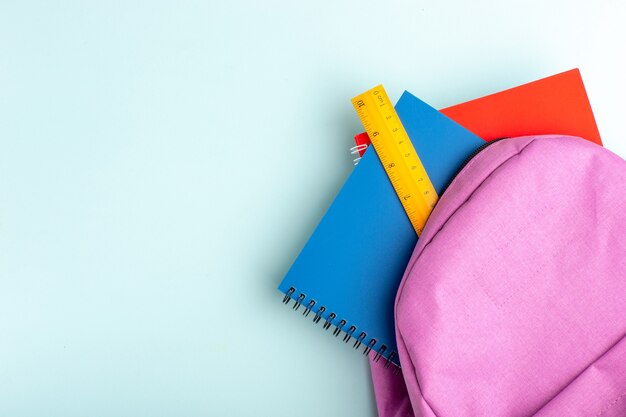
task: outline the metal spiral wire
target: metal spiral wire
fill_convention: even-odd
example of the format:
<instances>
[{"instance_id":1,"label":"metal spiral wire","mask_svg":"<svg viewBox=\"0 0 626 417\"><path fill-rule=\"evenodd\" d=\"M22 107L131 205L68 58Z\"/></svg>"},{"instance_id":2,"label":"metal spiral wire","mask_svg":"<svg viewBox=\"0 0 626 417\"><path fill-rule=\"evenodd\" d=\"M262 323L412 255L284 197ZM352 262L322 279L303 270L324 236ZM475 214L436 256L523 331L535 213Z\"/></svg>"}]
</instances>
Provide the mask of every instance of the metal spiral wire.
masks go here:
<instances>
[{"instance_id":1,"label":"metal spiral wire","mask_svg":"<svg viewBox=\"0 0 626 417\"><path fill-rule=\"evenodd\" d=\"M327 330L334 325L333 334L336 338L344 331L343 342L348 343L353 338L355 339L353 347L356 351L363 345L362 353L367 357L373 349L375 352L373 362L379 362L381 358L385 358L384 367L387 368L394 364L394 373L400 372L400 366L396 362L398 355L396 351L392 351L387 354L389 348L384 344L379 344L375 338L371 338L366 341L368 332L362 331L356 337L357 330L357 326L351 324L348 329L344 329L348 324L347 320L342 319L335 323L337 316L335 312L331 312L325 319L323 326L323 330ZM294 299L293 310L297 311L307 298L306 294L300 293L296 296L297 289L291 286L283 298L283 303L288 305L290 300ZM319 306L316 310L312 321L317 324L321 321L327 311L326 306ZM302 315L306 317L314 310L317 303L314 299L310 299L306 304Z\"/></svg>"}]
</instances>

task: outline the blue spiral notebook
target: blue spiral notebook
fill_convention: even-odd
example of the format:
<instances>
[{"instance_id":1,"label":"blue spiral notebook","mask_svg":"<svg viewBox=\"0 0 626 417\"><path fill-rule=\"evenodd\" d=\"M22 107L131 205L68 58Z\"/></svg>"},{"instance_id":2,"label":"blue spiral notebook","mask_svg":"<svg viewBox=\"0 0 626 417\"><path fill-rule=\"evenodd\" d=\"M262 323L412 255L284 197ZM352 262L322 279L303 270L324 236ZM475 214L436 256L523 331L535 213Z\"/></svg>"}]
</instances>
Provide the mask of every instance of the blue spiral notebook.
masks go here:
<instances>
[{"instance_id":1,"label":"blue spiral notebook","mask_svg":"<svg viewBox=\"0 0 626 417\"><path fill-rule=\"evenodd\" d=\"M294 300L293 309L300 311L337 336L342 335L345 342L353 343L355 348L364 347L363 353L375 352L377 358L386 358L386 365L399 363L396 344L394 320L394 304L396 292L417 240L417 236L374 150L370 147L355 168L278 287L285 294L284 303ZM405 91L395 108L437 192L440 196L467 157L485 141L409 93Z\"/></svg>"}]
</instances>

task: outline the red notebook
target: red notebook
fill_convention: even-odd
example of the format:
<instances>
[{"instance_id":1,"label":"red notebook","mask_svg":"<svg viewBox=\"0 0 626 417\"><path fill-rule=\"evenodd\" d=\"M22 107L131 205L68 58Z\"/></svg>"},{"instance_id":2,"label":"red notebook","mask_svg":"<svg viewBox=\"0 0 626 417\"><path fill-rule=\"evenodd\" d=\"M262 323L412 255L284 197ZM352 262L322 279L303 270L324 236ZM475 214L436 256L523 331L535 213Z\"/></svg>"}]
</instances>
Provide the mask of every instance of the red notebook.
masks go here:
<instances>
[{"instance_id":1,"label":"red notebook","mask_svg":"<svg viewBox=\"0 0 626 417\"><path fill-rule=\"evenodd\" d=\"M573 69L568 71L440 110L444 114L485 140L490 141L498 138L540 134L562 134L582 137L595 143L603 145L579 70ZM355 136L356 145L371 143L366 132ZM365 149L360 152L362 156Z\"/></svg>"}]
</instances>

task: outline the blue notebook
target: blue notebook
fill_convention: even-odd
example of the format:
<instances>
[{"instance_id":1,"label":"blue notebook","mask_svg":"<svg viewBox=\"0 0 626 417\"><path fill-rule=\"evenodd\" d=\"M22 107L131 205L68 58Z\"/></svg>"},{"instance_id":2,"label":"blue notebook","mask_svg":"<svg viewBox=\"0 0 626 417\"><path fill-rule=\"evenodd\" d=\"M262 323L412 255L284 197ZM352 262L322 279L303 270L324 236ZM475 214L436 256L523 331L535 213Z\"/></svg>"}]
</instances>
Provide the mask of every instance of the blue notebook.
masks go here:
<instances>
[{"instance_id":1,"label":"blue notebook","mask_svg":"<svg viewBox=\"0 0 626 417\"><path fill-rule=\"evenodd\" d=\"M376 359L383 357L390 363L399 364L396 345L394 321L394 302L397 289L417 240L417 236L374 150L370 147L345 183L279 286L279 290L285 293L284 302L295 300L293 307L323 326L326 330L331 329L335 336L342 335L345 342L351 342L356 349L364 345L364 353L376 352ZM437 192L440 196L467 157L485 141L409 93L405 91L396 106L396 110Z\"/></svg>"}]
</instances>

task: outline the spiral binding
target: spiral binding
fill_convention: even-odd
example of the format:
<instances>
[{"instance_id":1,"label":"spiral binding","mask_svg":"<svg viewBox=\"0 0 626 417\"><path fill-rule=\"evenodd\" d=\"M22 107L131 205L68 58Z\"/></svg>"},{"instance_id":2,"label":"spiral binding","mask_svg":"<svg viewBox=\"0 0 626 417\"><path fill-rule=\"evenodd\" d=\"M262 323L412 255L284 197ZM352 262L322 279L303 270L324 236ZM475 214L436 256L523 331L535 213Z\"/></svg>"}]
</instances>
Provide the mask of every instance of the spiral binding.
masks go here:
<instances>
[{"instance_id":1,"label":"spiral binding","mask_svg":"<svg viewBox=\"0 0 626 417\"><path fill-rule=\"evenodd\" d=\"M350 148L350 153L353 155L360 155L360 152L365 150L369 146L366 144L359 144L361 145L357 145ZM354 166L355 165L357 165L361 159L361 158L362 157L358 156L357 157L353 159Z\"/></svg>"},{"instance_id":2,"label":"spiral binding","mask_svg":"<svg viewBox=\"0 0 626 417\"><path fill-rule=\"evenodd\" d=\"M397 351L391 351L388 356L384 356L389 348L384 344L377 345L378 341L374 338L369 339L366 344L367 334L365 331L361 331L356 337L354 336L357 331L357 326L351 325L347 330L343 330L347 323L346 319L342 319L336 324L333 323L337 316L334 312L330 312L323 325L323 329L327 330L334 324L333 336L337 337L342 331L345 333L343 339L344 343L349 343L353 337L355 339L353 347L356 351L362 346L364 347L362 353L366 356L376 348L375 352L374 361L378 363L381 358L385 358L384 368L389 368L393 363L395 373L400 372L400 366L393 361L397 356ZM297 311L306 299L306 294L301 293L295 298L296 288L290 287L283 298L283 303L288 305L290 300L294 300L293 310ZM325 306L320 306L315 313L312 321L317 324L321 321L323 315L327 310ZM316 304L316 300L310 299L306 305L302 315L308 317Z\"/></svg>"}]
</instances>

